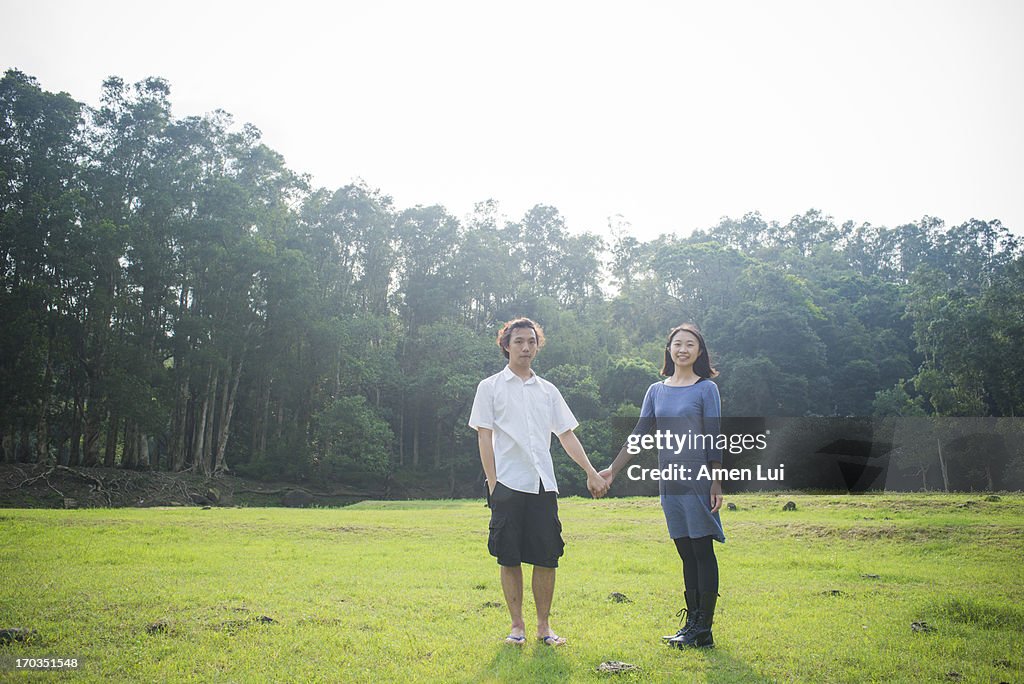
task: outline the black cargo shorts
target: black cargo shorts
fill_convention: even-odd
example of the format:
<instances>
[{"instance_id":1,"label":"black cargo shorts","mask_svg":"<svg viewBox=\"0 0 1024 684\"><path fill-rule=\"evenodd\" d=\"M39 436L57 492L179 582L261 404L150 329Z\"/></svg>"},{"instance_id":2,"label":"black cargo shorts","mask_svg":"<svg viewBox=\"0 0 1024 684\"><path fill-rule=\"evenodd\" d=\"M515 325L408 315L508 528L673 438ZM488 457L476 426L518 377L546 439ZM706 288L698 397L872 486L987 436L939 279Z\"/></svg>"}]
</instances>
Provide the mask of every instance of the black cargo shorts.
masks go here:
<instances>
[{"instance_id":1,"label":"black cargo shorts","mask_svg":"<svg viewBox=\"0 0 1024 684\"><path fill-rule=\"evenodd\" d=\"M558 568L558 559L564 554L564 542L561 536L562 527L558 517L557 493L544 491L542 483L538 494L527 493L514 490L498 482L489 498L491 517L489 525L488 546L489 553L496 558L500 565L512 567L525 563L541 567Z\"/></svg>"}]
</instances>

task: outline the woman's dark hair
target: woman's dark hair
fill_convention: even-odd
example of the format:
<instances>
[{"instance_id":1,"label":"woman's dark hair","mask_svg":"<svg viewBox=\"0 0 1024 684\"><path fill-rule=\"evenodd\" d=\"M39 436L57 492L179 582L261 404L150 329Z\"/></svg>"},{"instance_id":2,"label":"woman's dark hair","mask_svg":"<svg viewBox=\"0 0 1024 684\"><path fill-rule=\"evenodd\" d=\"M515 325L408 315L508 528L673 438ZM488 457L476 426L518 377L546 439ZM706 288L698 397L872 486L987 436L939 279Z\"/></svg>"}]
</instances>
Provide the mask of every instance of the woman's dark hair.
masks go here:
<instances>
[{"instance_id":1,"label":"woman's dark hair","mask_svg":"<svg viewBox=\"0 0 1024 684\"><path fill-rule=\"evenodd\" d=\"M673 337L680 332L687 332L695 336L699 344L700 352L693 366L694 373L703 378L714 378L720 374L712 367L709 353L704 339L697 326L691 323L684 323L671 330L665 346L663 366L661 370L662 375L668 377L673 376L675 369L675 365L671 358L670 349Z\"/></svg>"},{"instance_id":2,"label":"woman's dark hair","mask_svg":"<svg viewBox=\"0 0 1024 684\"><path fill-rule=\"evenodd\" d=\"M543 347L545 340L543 330L539 324L526 317L519 317L505 323L498 335L496 340L497 344L501 349L506 359L510 359L510 355L508 349L513 331L518 328L528 328L533 330L537 338L538 348Z\"/></svg>"}]
</instances>

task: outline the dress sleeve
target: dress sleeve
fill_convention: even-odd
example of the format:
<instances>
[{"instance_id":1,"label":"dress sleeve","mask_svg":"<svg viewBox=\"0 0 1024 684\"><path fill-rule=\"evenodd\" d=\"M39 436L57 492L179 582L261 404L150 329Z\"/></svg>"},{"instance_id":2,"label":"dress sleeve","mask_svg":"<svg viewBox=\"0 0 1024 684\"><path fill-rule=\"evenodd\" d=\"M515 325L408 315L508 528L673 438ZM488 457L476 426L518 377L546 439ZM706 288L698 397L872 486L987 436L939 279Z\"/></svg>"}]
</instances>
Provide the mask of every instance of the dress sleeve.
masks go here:
<instances>
[{"instance_id":1,"label":"dress sleeve","mask_svg":"<svg viewBox=\"0 0 1024 684\"><path fill-rule=\"evenodd\" d=\"M654 399L655 387L658 383L650 385L643 400L639 419L631 434L636 435L650 434L654 430L656 421L654 406Z\"/></svg>"},{"instance_id":2,"label":"dress sleeve","mask_svg":"<svg viewBox=\"0 0 1024 684\"><path fill-rule=\"evenodd\" d=\"M477 389L468 423L470 427L477 429L482 428L493 429L494 420L493 411L493 388L490 382L486 379L479 383Z\"/></svg>"},{"instance_id":3,"label":"dress sleeve","mask_svg":"<svg viewBox=\"0 0 1024 684\"><path fill-rule=\"evenodd\" d=\"M706 385L702 394L703 414L703 430L704 434L713 436L713 444L717 444L721 433L721 403L719 391L717 385L708 379L701 383ZM709 465L713 460L722 464L722 452L716 445L705 449L706 460Z\"/></svg>"}]
</instances>

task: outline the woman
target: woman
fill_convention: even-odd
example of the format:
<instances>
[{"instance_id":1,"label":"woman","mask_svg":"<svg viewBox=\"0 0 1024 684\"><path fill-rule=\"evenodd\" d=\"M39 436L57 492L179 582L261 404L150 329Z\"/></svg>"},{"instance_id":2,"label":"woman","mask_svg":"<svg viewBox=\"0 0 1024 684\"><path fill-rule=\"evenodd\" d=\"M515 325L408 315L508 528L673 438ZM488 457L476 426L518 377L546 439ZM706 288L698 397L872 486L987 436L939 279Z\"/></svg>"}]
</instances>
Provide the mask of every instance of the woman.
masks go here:
<instances>
[{"instance_id":1,"label":"woman","mask_svg":"<svg viewBox=\"0 0 1024 684\"><path fill-rule=\"evenodd\" d=\"M721 468L721 452L713 447L719 431L721 413L718 387L709 379L719 375L712 366L704 339L694 324L683 324L671 330L665 348L662 375L667 378L650 386L643 401L640 419L632 434L645 434L658 430L661 434L672 433L673 440L661 440L663 448L659 449L659 469L673 468L673 472L682 474L678 479L659 481L661 500L669 531L683 564L685 606L685 623L675 635L663 637L673 646L713 647L712 625L718 595L719 573L711 540L725 541L719 513L723 501L721 481L707 477L707 470ZM609 468L600 473L610 484L632 457L624 446ZM704 477L700 476L702 466L706 466Z\"/></svg>"}]
</instances>

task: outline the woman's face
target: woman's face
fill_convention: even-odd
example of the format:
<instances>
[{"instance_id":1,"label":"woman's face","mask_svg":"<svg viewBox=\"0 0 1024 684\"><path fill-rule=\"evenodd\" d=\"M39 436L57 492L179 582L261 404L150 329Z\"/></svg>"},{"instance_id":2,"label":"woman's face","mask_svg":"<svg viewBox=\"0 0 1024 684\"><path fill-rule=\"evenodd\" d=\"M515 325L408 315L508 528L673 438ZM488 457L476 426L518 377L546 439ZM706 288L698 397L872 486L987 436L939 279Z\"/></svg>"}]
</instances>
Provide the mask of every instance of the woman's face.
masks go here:
<instances>
[{"instance_id":1,"label":"woman's face","mask_svg":"<svg viewBox=\"0 0 1024 684\"><path fill-rule=\"evenodd\" d=\"M676 333L672 338L669 348L669 353L674 364L679 368L691 368L700 354L700 345L695 335L688 331L683 330Z\"/></svg>"}]
</instances>

